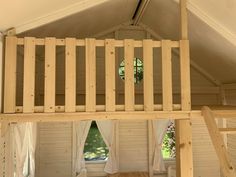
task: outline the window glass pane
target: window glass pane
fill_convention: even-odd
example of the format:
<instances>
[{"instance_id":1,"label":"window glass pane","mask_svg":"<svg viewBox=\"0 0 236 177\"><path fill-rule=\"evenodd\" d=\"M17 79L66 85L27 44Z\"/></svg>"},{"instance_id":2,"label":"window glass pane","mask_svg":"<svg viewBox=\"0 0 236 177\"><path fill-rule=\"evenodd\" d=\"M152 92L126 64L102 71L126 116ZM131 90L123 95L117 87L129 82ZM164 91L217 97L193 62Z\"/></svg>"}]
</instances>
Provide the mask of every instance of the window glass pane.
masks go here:
<instances>
[{"instance_id":1,"label":"window glass pane","mask_svg":"<svg viewBox=\"0 0 236 177\"><path fill-rule=\"evenodd\" d=\"M93 121L90 128L87 139L86 140L84 150L84 157L86 161L104 160L106 160L108 156L108 149L105 143L104 142L102 137L98 129L97 125L95 121Z\"/></svg>"}]
</instances>

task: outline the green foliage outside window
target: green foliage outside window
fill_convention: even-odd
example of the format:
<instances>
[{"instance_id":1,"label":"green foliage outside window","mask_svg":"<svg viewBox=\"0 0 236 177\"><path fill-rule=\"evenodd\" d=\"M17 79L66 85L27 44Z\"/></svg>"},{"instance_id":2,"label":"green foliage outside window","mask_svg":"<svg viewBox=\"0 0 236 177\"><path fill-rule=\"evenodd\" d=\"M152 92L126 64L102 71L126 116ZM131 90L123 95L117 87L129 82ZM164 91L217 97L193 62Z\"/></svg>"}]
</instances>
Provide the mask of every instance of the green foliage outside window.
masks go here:
<instances>
[{"instance_id":1,"label":"green foliage outside window","mask_svg":"<svg viewBox=\"0 0 236 177\"><path fill-rule=\"evenodd\" d=\"M85 143L84 152L84 157L86 161L102 160L106 160L108 156L108 149L105 143L104 142L102 137L98 129L97 125L95 121L93 121L90 129Z\"/></svg>"},{"instance_id":2,"label":"green foliage outside window","mask_svg":"<svg viewBox=\"0 0 236 177\"><path fill-rule=\"evenodd\" d=\"M136 58L135 57L133 61L134 71L134 83L138 84L139 83L142 81L143 77L143 63L140 59ZM125 80L125 61L123 60L120 65L119 68L119 75L122 80Z\"/></svg>"},{"instance_id":3,"label":"green foliage outside window","mask_svg":"<svg viewBox=\"0 0 236 177\"><path fill-rule=\"evenodd\" d=\"M177 157L176 156L175 139L175 126L173 122L168 126L163 142L162 151L162 152L164 159L173 158Z\"/></svg>"}]
</instances>

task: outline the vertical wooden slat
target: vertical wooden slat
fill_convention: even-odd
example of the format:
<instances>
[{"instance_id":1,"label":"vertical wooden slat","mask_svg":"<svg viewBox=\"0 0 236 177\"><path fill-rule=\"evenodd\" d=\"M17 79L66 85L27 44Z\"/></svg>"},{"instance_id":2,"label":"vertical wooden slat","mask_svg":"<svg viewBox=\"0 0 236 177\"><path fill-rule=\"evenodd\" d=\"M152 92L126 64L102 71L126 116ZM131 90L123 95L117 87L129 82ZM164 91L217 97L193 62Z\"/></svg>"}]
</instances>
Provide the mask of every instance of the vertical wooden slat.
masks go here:
<instances>
[{"instance_id":1,"label":"vertical wooden slat","mask_svg":"<svg viewBox=\"0 0 236 177\"><path fill-rule=\"evenodd\" d=\"M124 47L125 65L125 110L128 111L133 111L134 109L134 103L135 99L134 94L134 67L133 63L134 57L134 41L130 39L126 39L125 41L124 39Z\"/></svg>"},{"instance_id":2,"label":"vertical wooden slat","mask_svg":"<svg viewBox=\"0 0 236 177\"><path fill-rule=\"evenodd\" d=\"M163 103L163 110L166 111L171 111L173 107L173 103L172 86L172 69L171 52L171 42L168 40L163 40L162 43L162 85Z\"/></svg>"},{"instance_id":3,"label":"vertical wooden slat","mask_svg":"<svg viewBox=\"0 0 236 177\"><path fill-rule=\"evenodd\" d=\"M35 38L31 37L26 37L24 40L24 75L23 94L23 112L26 113L30 113L34 112L35 94Z\"/></svg>"},{"instance_id":4,"label":"vertical wooden slat","mask_svg":"<svg viewBox=\"0 0 236 177\"><path fill-rule=\"evenodd\" d=\"M115 111L115 74L115 54L114 39L106 39L105 42L105 75L106 93L106 111Z\"/></svg>"},{"instance_id":5,"label":"vertical wooden slat","mask_svg":"<svg viewBox=\"0 0 236 177\"><path fill-rule=\"evenodd\" d=\"M180 43L180 68L181 86L181 102L182 110L185 111L191 110L191 101L190 84L190 65L189 48L189 44L188 40L181 40Z\"/></svg>"},{"instance_id":6,"label":"vertical wooden slat","mask_svg":"<svg viewBox=\"0 0 236 177\"><path fill-rule=\"evenodd\" d=\"M153 79L153 48L152 44L153 44L152 40L144 40L143 43L143 57L144 73L143 77L144 95L144 110L147 111L153 111L154 109L154 104Z\"/></svg>"},{"instance_id":7,"label":"vertical wooden slat","mask_svg":"<svg viewBox=\"0 0 236 177\"><path fill-rule=\"evenodd\" d=\"M65 43L66 43L65 50L66 54L65 67L65 112L75 112L76 110L76 39L74 38L66 38Z\"/></svg>"},{"instance_id":8,"label":"vertical wooden slat","mask_svg":"<svg viewBox=\"0 0 236 177\"><path fill-rule=\"evenodd\" d=\"M15 112L16 100L16 72L17 54L17 38L15 37L6 37L5 56L5 69L4 96L4 113L13 113Z\"/></svg>"},{"instance_id":9,"label":"vertical wooden slat","mask_svg":"<svg viewBox=\"0 0 236 177\"><path fill-rule=\"evenodd\" d=\"M46 38L45 41L45 82L44 107L44 112L55 112L55 83L56 65L56 39L54 38Z\"/></svg>"},{"instance_id":10,"label":"vertical wooden slat","mask_svg":"<svg viewBox=\"0 0 236 177\"><path fill-rule=\"evenodd\" d=\"M95 39L87 39L85 40L86 56L86 111L89 111L94 112L96 109L96 54Z\"/></svg>"}]
</instances>

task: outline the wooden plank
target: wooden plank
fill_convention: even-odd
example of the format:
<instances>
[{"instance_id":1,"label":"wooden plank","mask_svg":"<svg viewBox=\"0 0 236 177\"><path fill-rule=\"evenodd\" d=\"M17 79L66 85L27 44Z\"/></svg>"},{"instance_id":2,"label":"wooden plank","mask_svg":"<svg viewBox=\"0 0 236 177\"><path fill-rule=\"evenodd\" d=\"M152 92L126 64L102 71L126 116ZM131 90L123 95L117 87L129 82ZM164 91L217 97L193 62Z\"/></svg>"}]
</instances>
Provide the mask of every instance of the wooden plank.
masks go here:
<instances>
[{"instance_id":1,"label":"wooden plank","mask_svg":"<svg viewBox=\"0 0 236 177\"><path fill-rule=\"evenodd\" d=\"M86 46L86 84L86 111L89 112L93 112L97 109L95 109L96 103L96 52L95 43L95 39L87 39L85 40Z\"/></svg>"},{"instance_id":2,"label":"wooden plank","mask_svg":"<svg viewBox=\"0 0 236 177\"><path fill-rule=\"evenodd\" d=\"M236 134L236 128L219 128L219 130L221 133L228 134ZM228 142L226 141L225 141L223 142Z\"/></svg>"},{"instance_id":3,"label":"wooden plank","mask_svg":"<svg viewBox=\"0 0 236 177\"><path fill-rule=\"evenodd\" d=\"M185 176L185 175L189 176L193 176L193 167L192 146L192 133L191 122L188 120L176 120L176 148L178 152L177 153L177 172L178 176ZM190 69L189 48L189 44L187 40L184 40L180 41L180 66L181 88L181 108L183 111L187 111L191 110L191 102L190 81Z\"/></svg>"},{"instance_id":4,"label":"wooden plank","mask_svg":"<svg viewBox=\"0 0 236 177\"><path fill-rule=\"evenodd\" d=\"M171 49L171 45L169 40L163 40L162 43L162 88L163 106L163 110L166 111L171 111L172 109L173 100L172 89L172 72Z\"/></svg>"},{"instance_id":5,"label":"wooden plank","mask_svg":"<svg viewBox=\"0 0 236 177\"><path fill-rule=\"evenodd\" d=\"M115 111L115 79L116 81L115 74L115 54L114 39L106 39L105 42L105 76L106 94L106 111Z\"/></svg>"},{"instance_id":6,"label":"wooden plank","mask_svg":"<svg viewBox=\"0 0 236 177\"><path fill-rule=\"evenodd\" d=\"M212 141L214 147L219 160L222 172L225 177L235 177L236 175L236 173L233 165L229 155L228 156L227 150L225 146L223 138L218 129L217 125L215 121L215 118L213 114L210 109L211 108L205 107L203 107L202 110L202 114L204 118L206 125Z\"/></svg>"},{"instance_id":7,"label":"wooden plank","mask_svg":"<svg viewBox=\"0 0 236 177\"><path fill-rule=\"evenodd\" d=\"M4 88L4 113L13 113L15 112L16 98L16 72L17 54L17 38L15 37L6 37L5 56L5 69Z\"/></svg>"},{"instance_id":8,"label":"wooden plank","mask_svg":"<svg viewBox=\"0 0 236 177\"><path fill-rule=\"evenodd\" d=\"M35 106L34 112L36 113L40 113L44 112L44 106ZM77 105L76 108L76 112L85 112L86 109L84 108L87 106L81 105ZM96 111L101 112L106 110L106 105L96 105ZM55 112L65 112L65 106L55 106ZM115 110L118 111L124 111L125 109L125 105L115 105ZM134 108L135 111L144 111L144 105L135 105ZM163 106L159 104L155 105L154 106L154 111L161 111L163 108ZM22 106L16 106L16 108L15 112L18 113L22 113L23 111L23 110ZM180 110L181 106L182 105L177 104L175 105L173 105L173 110L178 111L176 110Z\"/></svg>"},{"instance_id":9,"label":"wooden plank","mask_svg":"<svg viewBox=\"0 0 236 177\"><path fill-rule=\"evenodd\" d=\"M75 112L76 110L76 39L74 38L66 38L66 44L65 49L66 53L65 66L65 112Z\"/></svg>"},{"instance_id":10,"label":"wooden plank","mask_svg":"<svg viewBox=\"0 0 236 177\"><path fill-rule=\"evenodd\" d=\"M56 39L54 38L46 38L45 41L45 88L44 93L45 91L44 98L44 112L55 112L55 86L56 72Z\"/></svg>"},{"instance_id":11,"label":"wooden plank","mask_svg":"<svg viewBox=\"0 0 236 177\"><path fill-rule=\"evenodd\" d=\"M144 96L144 110L147 111L153 111L154 109L154 93L153 72L153 41L151 40L144 40L143 43L143 59L144 71L143 78Z\"/></svg>"},{"instance_id":12,"label":"wooden plank","mask_svg":"<svg viewBox=\"0 0 236 177\"><path fill-rule=\"evenodd\" d=\"M177 148L175 149L179 150L177 159L179 160L178 165L179 169L178 173L182 176L181 177L189 176L187 177L193 177L193 162L192 143L192 125L190 120L177 120L176 123L176 136L177 142L176 144Z\"/></svg>"},{"instance_id":13,"label":"wooden plank","mask_svg":"<svg viewBox=\"0 0 236 177\"><path fill-rule=\"evenodd\" d=\"M23 112L26 113L30 113L34 112L35 94L35 38L31 37L26 37L24 40L24 75L23 94Z\"/></svg>"},{"instance_id":14,"label":"wooden plank","mask_svg":"<svg viewBox=\"0 0 236 177\"><path fill-rule=\"evenodd\" d=\"M195 118L202 118L201 113L201 111L193 111L195 112L187 111L151 111L145 112L147 111L132 111L128 112L122 111L116 111L114 112L86 112L66 113L62 113L64 112L58 113L30 113L26 114L22 113L14 114L1 114L0 117L0 122L3 120L7 121L11 123L12 122L63 122L85 120L136 120L134 121L141 120L164 119L169 119L170 117L173 119L190 119L192 116L192 112Z\"/></svg>"},{"instance_id":15,"label":"wooden plank","mask_svg":"<svg viewBox=\"0 0 236 177\"><path fill-rule=\"evenodd\" d=\"M181 39L186 40L188 39L188 24L187 9L187 0L180 0L180 29L181 35L180 33Z\"/></svg>"},{"instance_id":16,"label":"wooden plank","mask_svg":"<svg viewBox=\"0 0 236 177\"><path fill-rule=\"evenodd\" d=\"M190 84L191 86L190 79L190 65L189 48L189 41L187 40L181 40L180 43L180 65L181 89L181 100L182 110L190 110L191 108L191 91Z\"/></svg>"},{"instance_id":17,"label":"wooden plank","mask_svg":"<svg viewBox=\"0 0 236 177\"><path fill-rule=\"evenodd\" d=\"M133 66L134 58L134 41L131 39L127 39L125 40L124 41L124 47L125 65L125 110L128 111L133 111L134 109L135 98L134 87L134 64Z\"/></svg>"}]
</instances>

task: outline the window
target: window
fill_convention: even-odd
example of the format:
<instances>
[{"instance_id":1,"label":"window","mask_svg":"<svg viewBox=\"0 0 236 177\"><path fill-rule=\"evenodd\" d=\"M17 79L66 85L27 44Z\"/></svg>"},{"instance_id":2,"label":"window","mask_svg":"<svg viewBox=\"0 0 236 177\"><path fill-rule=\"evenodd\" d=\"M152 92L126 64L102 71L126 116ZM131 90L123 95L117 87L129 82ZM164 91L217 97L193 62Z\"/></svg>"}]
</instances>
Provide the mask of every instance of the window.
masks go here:
<instances>
[{"instance_id":1,"label":"window","mask_svg":"<svg viewBox=\"0 0 236 177\"><path fill-rule=\"evenodd\" d=\"M142 63L141 59L137 58L134 58L134 63L133 61L134 69L134 83L137 84L141 82L143 78L143 61ZM125 61L123 60L120 65L119 68L119 75L122 80L125 80Z\"/></svg>"},{"instance_id":2,"label":"window","mask_svg":"<svg viewBox=\"0 0 236 177\"><path fill-rule=\"evenodd\" d=\"M171 123L168 127L163 141L162 150L163 157L164 159L175 158L176 156L175 139L175 125L172 121Z\"/></svg>"},{"instance_id":3,"label":"window","mask_svg":"<svg viewBox=\"0 0 236 177\"><path fill-rule=\"evenodd\" d=\"M90 128L85 144L84 151L84 157L86 161L87 161L106 160L108 156L108 149L105 143L104 142L102 137L97 126L96 122L94 121L93 121Z\"/></svg>"}]
</instances>

